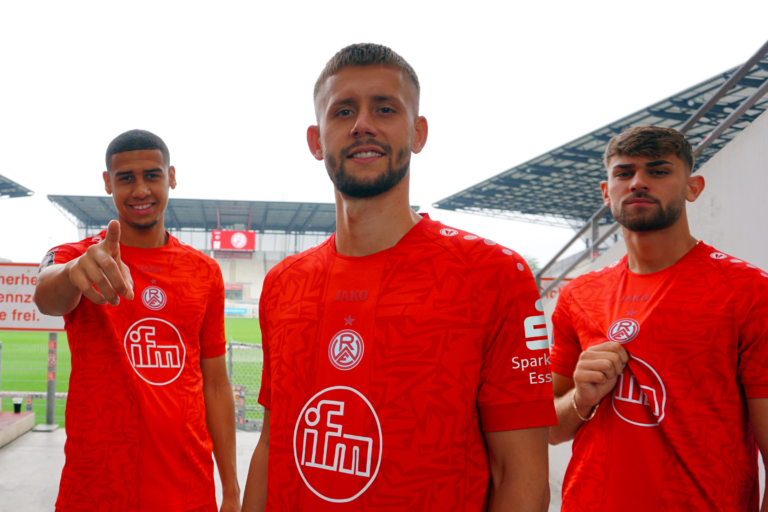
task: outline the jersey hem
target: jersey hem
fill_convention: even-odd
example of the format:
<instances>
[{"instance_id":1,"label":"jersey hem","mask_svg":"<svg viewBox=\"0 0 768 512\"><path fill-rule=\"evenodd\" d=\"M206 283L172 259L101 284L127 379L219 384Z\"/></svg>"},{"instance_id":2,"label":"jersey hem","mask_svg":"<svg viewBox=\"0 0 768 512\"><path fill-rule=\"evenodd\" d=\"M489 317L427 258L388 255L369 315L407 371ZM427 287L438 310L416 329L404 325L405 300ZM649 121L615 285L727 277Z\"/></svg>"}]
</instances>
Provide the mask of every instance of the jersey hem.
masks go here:
<instances>
[{"instance_id":1,"label":"jersey hem","mask_svg":"<svg viewBox=\"0 0 768 512\"><path fill-rule=\"evenodd\" d=\"M755 398L768 398L768 384L760 383L751 384L749 383L742 383L744 388L746 398L750 399Z\"/></svg>"},{"instance_id":2,"label":"jersey hem","mask_svg":"<svg viewBox=\"0 0 768 512\"><path fill-rule=\"evenodd\" d=\"M543 400L510 404L487 406L479 407L482 424L483 432L493 432L524 429L557 425L558 421L554 406L554 399Z\"/></svg>"},{"instance_id":3,"label":"jersey hem","mask_svg":"<svg viewBox=\"0 0 768 512\"><path fill-rule=\"evenodd\" d=\"M207 359L219 357L226 353L226 343L222 343L214 346L203 349L201 347L201 359Z\"/></svg>"},{"instance_id":4,"label":"jersey hem","mask_svg":"<svg viewBox=\"0 0 768 512\"><path fill-rule=\"evenodd\" d=\"M258 399L258 403L264 407L265 409L270 410L271 408L271 392L269 388L262 386L259 393Z\"/></svg>"},{"instance_id":5,"label":"jersey hem","mask_svg":"<svg viewBox=\"0 0 768 512\"><path fill-rule=\"evenodd\" d=\"M575 371L575 367L571 367L555 362L550 359L550 361L552 372L567 377L572 378Z\"/></svg>"}]
</instances>

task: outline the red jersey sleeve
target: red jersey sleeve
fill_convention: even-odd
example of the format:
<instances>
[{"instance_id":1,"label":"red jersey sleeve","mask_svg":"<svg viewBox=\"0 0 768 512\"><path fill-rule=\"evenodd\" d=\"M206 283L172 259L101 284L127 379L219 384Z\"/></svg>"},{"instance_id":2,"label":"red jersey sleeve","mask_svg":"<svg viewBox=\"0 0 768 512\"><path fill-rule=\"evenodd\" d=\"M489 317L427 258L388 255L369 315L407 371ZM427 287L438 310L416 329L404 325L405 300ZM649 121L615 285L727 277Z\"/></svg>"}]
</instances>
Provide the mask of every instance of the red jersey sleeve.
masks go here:
<instances>
[{"instance_id":1,"label":"red jersey sleeve","mask_svg":"<svg viewBox=\"0 0 768 512\"><path fill-rule=\"evenodd\" d=\"M573 304L570 284L562 289L552 318L553 330L553 344L551 348L551 363L553 372L566 377L572 378L582 350L574 325L572 317Z\"/></svg>"},{"instance_id":2,"label":"red jersey sleeve","mask_svg":"<svg viewBox=\"0 0 768 512\"><path fill-rule=\"evenodd\" d=\"M752 289L747 294L740 290L741 303L737 307L742 314L740 319L739 348L739 362L738 373L747 398L768 398L768 274L758 270L757 279L751 279L748 286Z\"/></svg>"},{"instance_id":3,"label":"red jersey sleeve","mask_svg":"<svg viewBox=\"0 0 768 512\"><path fill-rule=\"evenodd\" d=\"M269 335L267 327L267 300L271 286L269 286L271 280L267 275L259 302L259 323L261 331L262 340L263 364L261 386L258 399L258 403L267 410L271 410L271 372L269 352Z\"/></svg>"},{"instance_id":4,"label":"red jersey sleeve","mask_svg":"<svg viewBox=\"0 0 768 512\"><path fill-rule=\"evenodd\" d=\"M208 306L200 333L201 358L213 358L221 356L226 353L226 343L224 321L225 291L221 271L217 264L213 263L210 270L214 273L213 280L213 285L210 293Z\"/></svg>"},{"instance_id":5,"label":"red jersey sleeve","mask_svg":"<svg viewBox=\"0 0 768 512\"><path fill-rule=\"evenodd\" d=\"M44 257L39 267L39 272L49 266L66 263L80 256L84 253L88 246L83 243L74 243L72 244L66 244L55 247L49 250Z\"/></svg>"},{"instance_id":6,"label":"red jersey sleeve","mask_svg":"<svg viewBox=\"0 0 768 512\"><path fill-rule=\"evenodd\" d=\"M520 255L514 254L502 271L506 273L505 279L494 279L502 291L495 305L491 307L492 315L489 322L490 334L485 345L481 366L480 384L477 401L484 431L488 432L512 430L557 425L557 420L554 407L549 358L546 325L538 290L530 270Z\"/></svg>"}]
</instances>

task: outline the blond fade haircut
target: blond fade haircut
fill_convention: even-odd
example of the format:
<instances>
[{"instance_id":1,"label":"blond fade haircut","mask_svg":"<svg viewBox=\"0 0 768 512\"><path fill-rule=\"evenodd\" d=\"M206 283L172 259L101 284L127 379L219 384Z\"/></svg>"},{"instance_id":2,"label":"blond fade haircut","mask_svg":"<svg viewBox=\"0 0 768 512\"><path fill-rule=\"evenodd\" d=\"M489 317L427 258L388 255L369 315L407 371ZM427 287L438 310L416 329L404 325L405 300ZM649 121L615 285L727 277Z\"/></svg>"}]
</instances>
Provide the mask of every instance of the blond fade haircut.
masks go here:
<instances>
[{"instance_id":1,"label":"blond fade haircut","mask_svg":"<svg viewBox=\"0 0 768 512\"><path fill-rule=\"evenodd\" d=\"M409 63L389 47L372 43L358 43L343 48L330 59L321 73L315 84L313 97L316 106L318 96L327 80L333 75L345 68L355 66L368 66L379 65L399 70L409 79L414 88L414 101L417 114L419 105L420 93L420 84L416 73Z\"/></svg>"},{"instance_id":2,"label":"blond fade haircut","mask_svg":"<svg viewBox=\"0 0 768 512\"><path fill-rule=\"evenodd\" d=\"M609 142L604 153L604 164L607 170L609 160L615 156L638 156L656 158L672 154L678 157L686 166L689 174L693 171L694 160L691 144L687 141L683 133L671 128L655 126L640 126L626 129L619 135L613 137Z\"/></svg>"}]
</instances>

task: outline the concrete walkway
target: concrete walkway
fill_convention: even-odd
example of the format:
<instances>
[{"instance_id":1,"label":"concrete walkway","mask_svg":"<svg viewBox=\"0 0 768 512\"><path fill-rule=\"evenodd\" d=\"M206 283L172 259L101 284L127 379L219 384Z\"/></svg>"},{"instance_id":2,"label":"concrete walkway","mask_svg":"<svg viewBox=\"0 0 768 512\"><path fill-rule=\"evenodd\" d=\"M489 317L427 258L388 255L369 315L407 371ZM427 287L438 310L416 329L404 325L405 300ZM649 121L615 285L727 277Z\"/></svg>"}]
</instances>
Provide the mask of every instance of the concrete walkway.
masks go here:
<instances>
[{"instance_id":1,"label":"concrete walkway","mask_svg":"<svg viewBox=\"0 0 768 512\"><path fill-rule=\"evenodd\" d=\"M64 463L63 449L67 434L62 428L52 433L29 432L0 449L0 502L3 511L26 512L39 512L52 511L57 497L60 476ZM560 511L562 482L571 452L571 443L550 448L550 475L551 500L549 512ZM237 452L238 478L243 491L251 457L259 438L259 432L237 432ZM221 485L216 471L216 496L221 500ZM761 484L765 481L763 467L761 462Z\"/></svg>"}]
</instances>

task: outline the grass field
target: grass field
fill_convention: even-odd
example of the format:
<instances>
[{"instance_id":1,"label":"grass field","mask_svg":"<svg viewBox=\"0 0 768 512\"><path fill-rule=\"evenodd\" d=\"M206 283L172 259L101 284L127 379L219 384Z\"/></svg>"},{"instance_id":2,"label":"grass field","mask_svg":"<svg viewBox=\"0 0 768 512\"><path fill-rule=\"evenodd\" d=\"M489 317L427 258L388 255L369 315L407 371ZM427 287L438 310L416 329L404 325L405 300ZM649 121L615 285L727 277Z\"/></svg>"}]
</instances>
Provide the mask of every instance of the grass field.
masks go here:
<instances>
[{"instance_id":1,"label":"grass field","mask_svg":"<svg viewBox=\"0 0 768 512\"><path fill-rule=\"evenodd\" d=\"M40 332L28 332L0 331L0 340L2 344L0 366L0 391L45 392L46 386L48 333ZM261 335L258 319L244 318L225 318L225 333L227 341L234 341L261 344ZM58 333L58 343L57 392L67 392L71 365L71 360L66 333ZM45 400L33 400L33 407L37 423L45 423ZM64 401L57 401L56 408L57 423L63 425ZM4 399L2 405L2 411L11 411L13 407L10 399Z\"/></svg>"}]
</instances>

